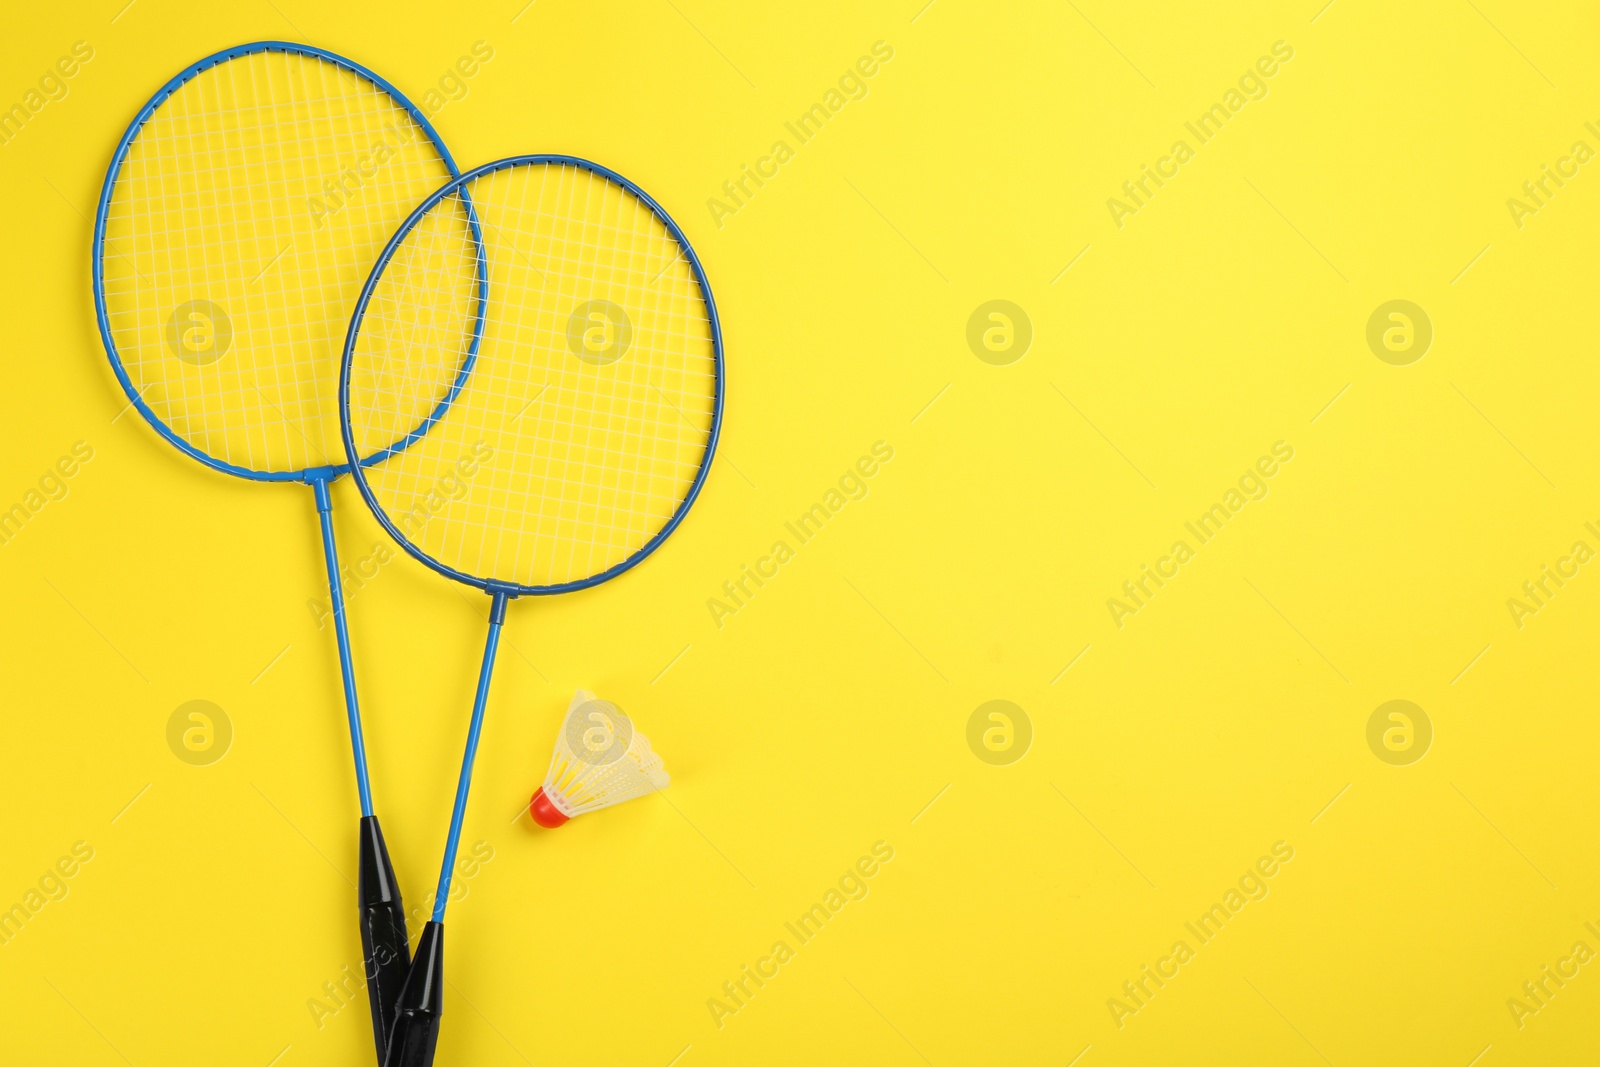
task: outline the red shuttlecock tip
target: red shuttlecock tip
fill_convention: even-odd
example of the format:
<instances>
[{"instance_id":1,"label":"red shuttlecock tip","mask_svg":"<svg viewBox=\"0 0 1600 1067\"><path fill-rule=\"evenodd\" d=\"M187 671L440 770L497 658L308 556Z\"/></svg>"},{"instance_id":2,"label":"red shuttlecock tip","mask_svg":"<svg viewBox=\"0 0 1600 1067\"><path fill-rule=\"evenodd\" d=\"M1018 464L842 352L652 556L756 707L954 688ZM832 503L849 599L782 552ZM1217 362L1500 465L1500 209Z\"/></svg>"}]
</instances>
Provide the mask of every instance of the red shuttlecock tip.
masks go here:
<instances>
[{"instance_id":1,"label":"red shuttlecock tip","mask_svg":"<svg viewBox=\"0 0 1600 1067\"><path fill-rule=\"evenodd\" d=\"M542 787L535 792L530 802L529 809L533 819L539 825L546 828L555 828L559 827L568 821L570 817L561 812L546 795Z\"/></svg>"}]
</instances>

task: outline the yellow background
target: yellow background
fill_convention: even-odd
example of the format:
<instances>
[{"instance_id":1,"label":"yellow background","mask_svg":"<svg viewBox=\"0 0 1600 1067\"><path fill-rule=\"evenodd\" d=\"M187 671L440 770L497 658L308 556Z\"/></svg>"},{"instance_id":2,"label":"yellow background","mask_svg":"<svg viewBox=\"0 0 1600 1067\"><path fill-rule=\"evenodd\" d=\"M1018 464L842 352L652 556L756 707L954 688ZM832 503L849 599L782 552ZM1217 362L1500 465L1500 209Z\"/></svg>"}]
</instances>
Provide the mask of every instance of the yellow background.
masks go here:
<instances>
[{"instance_id":1,"label":"yellow background","mask_svg":"<svg viewBox=\"0 0 1600 1067\"><path fill-rule=\"evenodd\" d=\"M324 585L310 492L231 480L183 458L122 405L90 313L90 221L112 145L150 93L195 58L255 38L306 40L369 64L417 100L479 39L496 55L433 120L463 166L526 150L583 154L639 180L682 224L706 264L726 327L729 381L724 446L696 511L656 558L603 589L512 605L465 837L494 850L451 913L442 1063L814 1064L1546 1064L1582 1062L1600 1036L1600 971L1592 962L1519 1028L1506 1002L1600 925L1594 659L1600 576L1590 564L1519 630L1505 602L1600 521L1592 290L1600 182L1592 162L1519 230L1505 202L1600 120L1592 9L1483 0L1192 5L905 3L777 6L701 1L414 4L101 2L12 6L0 50L0 102L15 101L78 39L96 55L0 154L5 211L2 506L10 507L79 439L96 455L0 554L5 676L0 905L18 901L77 840L95 853L0 955L7 1061L86 1064L355 1064L372 1057L364 996L318 1025L308 1003L360 955L352 914L356 815L333 643L306 605ZM351 616L379 810L412 905L432 890L482 637L484 599L400 558L352 598ZM545 833L513 819L542 775L557 721L580 685L628 708L675 776L670 791ZM716 627L705 604L880 439L895 459L738 614ZM1295 57L1143 210L1115 227L1105 204L1280 39ZM1105 604L1280 439L1296 458L1121 629ZM720 229L704 204L881 39L895 58ZM879 840L895 859L721 1029L706 1005ZM1120 1029L1106 1006L1280 840L1295 854L1226 929ZM1419 303L1436 328L1432 350L1410 367L1379 362L1364 341L1368 315L1397 297ZM990 298L1023 306L1036 334L1020 362L992 367L967 348L967 317ZM222 706L236 734L220 763L191 767L167 748L167 718L192 698ZM967 718L992 698L1022 706L1035 734L1021 762L992 767L967 748ZM1421 762L1391 767L1367 747L1367 719L1392 698L1423 707L1435 736ZM336 488L341 552L354 562L384 537L347 483Z\"/></svg>"}]
</instances>

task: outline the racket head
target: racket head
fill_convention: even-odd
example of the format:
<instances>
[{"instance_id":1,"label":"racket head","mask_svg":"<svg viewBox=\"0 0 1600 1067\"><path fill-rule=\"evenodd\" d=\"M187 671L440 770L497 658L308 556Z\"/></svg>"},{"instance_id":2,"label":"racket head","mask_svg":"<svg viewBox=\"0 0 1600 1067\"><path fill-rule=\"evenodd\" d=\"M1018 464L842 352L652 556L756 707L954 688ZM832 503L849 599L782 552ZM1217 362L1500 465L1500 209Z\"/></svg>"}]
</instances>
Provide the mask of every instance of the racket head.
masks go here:
<instances>
[{"instance_id":1,"label":"racket head","mask_svg":"<svg viewBox=\"0 0 1600 1067\"><path fill-rule=\"evenodd\" d=\"M447 577L496 595L547 595L588 588L621 574L652 554L681 524L705 483L720 435L725 393L722 330L706 271L679 225L634 182L593 161L560 154L526 154L486 163L444 184L415 209L381 253L351 315L339 381L340 430L356 484L378 521L408 554ZM574 324L596 303L622 312L619 339L606 340L595 358L580 355ZM564 567L552 558L563 544L579 544L586 533L591 550L582 566L571 551ZM397 434L429 411L427 441ZM416 521L416 501L435 507L441 483L451 490L441 508ZM476 246L461 239L462 215L482 226ZM487 477L465 482L463 463L491 468ZM560 474L578 473L578 482L556 476L554 449L567 448ZM492 560L484 561L484 541L491 532L498 537ZM605 447L629 442L631 432L638 453ZM593 537L602 528L608 536L600 552ZM467 547L473 532L481 535L475 555Z\"/></svg>"},{"instance_id":2,"label":"racket head","mask_svg":"<svg viewBox=\"0 0 1600 1067\"><path fill-rule=\"evenodd\" d=\"M373 259L397 223L430 189L460 173L441 137L423 113L387 80L352 60L313 46L267 40L228 48L196 61L160 88L140 110L119 141L107 170L95 218L91 264L97 322L113 372L130 402L167 442L212 469L253 480L302 481L335 477L348 469L337 436L337 410L331 388L349 308ZM270 174L262 197L251 170ZM206 339L199 354L189 350L196 330ZM280 240L289 245L275 262L268 257ZM208 169L193 161L204 151Z\"/></svg>"}]
</instances>

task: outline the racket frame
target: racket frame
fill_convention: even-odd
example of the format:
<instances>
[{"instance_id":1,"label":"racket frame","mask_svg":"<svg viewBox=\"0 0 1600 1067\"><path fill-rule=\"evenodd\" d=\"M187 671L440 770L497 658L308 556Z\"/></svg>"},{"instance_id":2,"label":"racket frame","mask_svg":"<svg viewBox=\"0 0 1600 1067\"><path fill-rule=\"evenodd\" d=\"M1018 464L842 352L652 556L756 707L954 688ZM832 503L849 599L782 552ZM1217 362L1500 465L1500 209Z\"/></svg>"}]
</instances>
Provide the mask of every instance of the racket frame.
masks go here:
<instances>
[{"instance_id":1,"label":"racket frame","mask_svg":"<svg viewBox=\"0 0 1600 1067\"><path fill-rule=\"evenodd\" d=\"M375 85L407 112L429 138L452 177L460 172L442 138L420 109L388 81L359 63L314 46L274 40L265 40L227 48L195 62L164 84L143 106L120 139L108 168L97 207L91 252L91 273L97 322L109 360L121 387L135 408L170 444L208 467L249 480L280 482L331 480L348 471L348 464L331 464L288 471L258 471L211 456L173 432L145 402L124 367L112 333L106 304L102 266L108 210L118 174L134 141L159 106L197 75L235 58L274 51L324 60Z\"/></svg>"},{"instance_id":2,"label":"racket frame","mask_svg":"<svg viewBox=\"0 0 1600 1067\"><path fill-rule=\"evenodd\" d=\"M358 298L347 334L339 381L340 428L352 477L371 511L392 538L413 558L445 576L498 597L542 596L571 592L598 585L632 568L656 550L679 526L699 494L708 475L720 436L726 389L722 331L711 287L698 257L681 228L659 204L635 183L603 165L575 156L555 154L522 154L489 162L457 176L431 194L405 220L382 251ZM648 542L630 556L599 573L575 581L539 586L481 578L442 563L411 542L390 518L365 478L364 469L402 451L436 421L456 398L477 357L488 306L486 249L480 233L478 238L479 300L473 340L453 387L424 425L402 440L366 458L359 458L349 417L350 378L360 331L370 299L387 265L416 225L444 198L458 193L471 210L469 183L481 177L517 166L571 165L615 183L645 204L676 240L700 288L707 311L714 361L714 392L710 432L698 472L672 516ZM480 224L472 215L474 228Z\"/></svg>"}]
</instances>

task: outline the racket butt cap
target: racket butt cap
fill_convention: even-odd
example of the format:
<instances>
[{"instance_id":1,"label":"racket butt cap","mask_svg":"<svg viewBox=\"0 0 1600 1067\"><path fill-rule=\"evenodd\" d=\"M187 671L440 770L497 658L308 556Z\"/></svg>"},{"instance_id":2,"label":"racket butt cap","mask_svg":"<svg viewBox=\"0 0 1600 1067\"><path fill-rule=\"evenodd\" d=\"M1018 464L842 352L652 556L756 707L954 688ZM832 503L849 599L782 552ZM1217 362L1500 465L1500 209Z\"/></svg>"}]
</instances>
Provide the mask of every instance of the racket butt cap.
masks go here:
<instances>
[{"instance_id":1,"label":"racket butt cap","mask_svg":"<svg viewBox=\"0 0 1600 1067\"><path fill-rule=\"evenodd\" d=\"M551 801L546 795L542 787L536 791L531 800L529 807L530 813L537 824L546 828L557 828L569 821L570 817L562 813Z\"/></svg>"}]
</instances>

